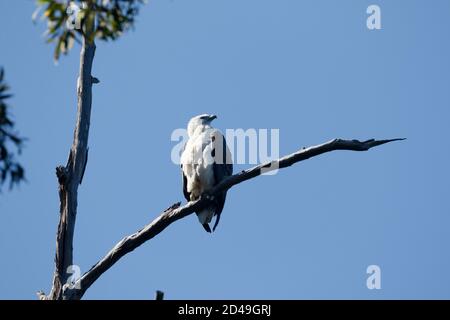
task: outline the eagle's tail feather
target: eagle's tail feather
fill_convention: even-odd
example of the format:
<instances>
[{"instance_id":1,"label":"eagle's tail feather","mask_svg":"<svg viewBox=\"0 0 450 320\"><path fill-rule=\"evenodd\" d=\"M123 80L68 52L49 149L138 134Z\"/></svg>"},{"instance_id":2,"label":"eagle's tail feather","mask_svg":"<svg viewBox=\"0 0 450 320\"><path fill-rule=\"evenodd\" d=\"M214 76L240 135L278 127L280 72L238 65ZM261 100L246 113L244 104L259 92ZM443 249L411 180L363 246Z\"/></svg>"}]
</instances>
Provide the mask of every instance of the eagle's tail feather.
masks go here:
<instances>
[{"instance_id":1,"label":"eagle's tail feather","mask_svg":"<svg viewBox=\"0 0 450 320\"><path fill-rule=\"evenodd\" d=\"M220 220L220 213L216 215L216 218L215 223L213 227L213 232L215 231L216 227L217 227Z\"/></svg>"},{"instance_id":2,"label":"eagle's tail feather","mask_svg":"<svg viewBox=\"0 0 450 320\"><path fill-rule=\"evenodd\" d=\"M206 223L202 224L202 225L207 232L210 233L211 233L211 231L210 227L208 223Z\"/></svg>"}]
</instances>

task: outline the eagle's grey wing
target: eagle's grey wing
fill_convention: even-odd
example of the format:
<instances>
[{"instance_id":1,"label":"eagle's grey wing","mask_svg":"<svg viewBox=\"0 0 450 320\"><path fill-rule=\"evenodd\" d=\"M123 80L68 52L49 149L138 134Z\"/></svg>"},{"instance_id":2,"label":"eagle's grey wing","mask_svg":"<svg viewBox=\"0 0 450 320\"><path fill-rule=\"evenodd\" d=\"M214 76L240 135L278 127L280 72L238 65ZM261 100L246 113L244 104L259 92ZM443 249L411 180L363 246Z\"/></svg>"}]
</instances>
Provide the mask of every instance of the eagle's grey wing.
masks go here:
<instances>
[{"instance_id":1,"label":"eagle's grey wing","mask_svg":"<svg viewBox=\"0 0 450 320\"><path fill-rule=\"evenodd\" d=\"M182 162L180 165L181 169L182 178L183 190L183 194L185 198L189 203L190 200L190 194L187 190L187 178L184 173L183 166ZM181 151L181 155L183 154L186 148L187 143L186 143Z\"/></svg>"},{"instance_id":2,"label":"eagle's grey wing","mask_svg":"<svg viewBox=\"0 0 450 320\"><path fill-rule=\"evenodd\" d=\"M183 169L183 165L181 163L181 171L183 183L183 193L185 198L189 203L190 199L190 194L187 190L187 178L184 173Z\"/></svg>"},{"instance_id":3,"label":"eagle's grey wing","mask_svg":"<svg viewBox=\"0 0 450 320\"><path fill-rule=\"evenodd\" d=\"M225 137L220 134L222 139L222 143L217 144L217 147L222 147L222 161L214 161L213 168L215 181L216 185L226 178L232 175L233 170L233 166L230 152L227 146ZM220 220L221 213L223 209L226 198L226 191L216 196L216 208L215 212L216 218L213 230L214 232ZM213 153L213 157L215 158L216 153L214 148ZM219 140L220 138L218 135L217 137Z\"/></svg>"}]
</instances>

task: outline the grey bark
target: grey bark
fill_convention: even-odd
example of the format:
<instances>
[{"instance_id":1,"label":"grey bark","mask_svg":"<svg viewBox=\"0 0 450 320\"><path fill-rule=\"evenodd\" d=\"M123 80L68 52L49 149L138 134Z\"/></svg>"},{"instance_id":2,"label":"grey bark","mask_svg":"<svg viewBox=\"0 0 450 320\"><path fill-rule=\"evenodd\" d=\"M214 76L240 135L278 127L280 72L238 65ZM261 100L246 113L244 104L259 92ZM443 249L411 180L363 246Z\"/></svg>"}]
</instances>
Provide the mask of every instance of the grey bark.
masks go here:
<instances>
[{"instance_id":1,"label":"grey bark","mask_svg":"<svg viewBox=\"0 0 450 320\"><path fill-rule=\"evenodd\" d=\"M88 148L88 142L90 123L92 99L92 83L98 83L98 79L91 77L92 66L95 53L95 42L84 36L80 56L80 63L79 76L77 86L77 116L73 142L69 154L68 160L66 166L58 166L56 170L59 186L60 210L60 219L57 231L55 262L55 269L53 277L52 288L47 298L43 293L37 293L40 299L46 298L54 300L65 299L63 292L63 288L70 276L68 272L68 268L73 265L73 241L77 211L78 195L78 187L81 183L87 162Z\"/></svg>"},{"instance_id":2,"label":"grey bark","mask_svg":"<svg viewBox=\"0 0 450 320\"><path fill-rule=\"evenodd\" d=\"M231 176L220 183L210 192L201 196L199 200L189 202L182 207L180 202L174 204L165 210L155 219L143 228L135 233L125 237L120 241L99 261L88 271L79 278L73 285L65 287L63 295L67 299L81 299L88 288L105 272L115 264L118 260L144 243L157 235L172 223L189 215L208 205L215 195L229 189L238 184L256 177L260 175L264 172L285 168L299 162L321 154L337 150L366 151L374 147L387 143L404 139L376 140L373 139L365 141L336 139L320 145L304 148L294 153L271 162L264 163Z\"/></svg>"}]
</instances>

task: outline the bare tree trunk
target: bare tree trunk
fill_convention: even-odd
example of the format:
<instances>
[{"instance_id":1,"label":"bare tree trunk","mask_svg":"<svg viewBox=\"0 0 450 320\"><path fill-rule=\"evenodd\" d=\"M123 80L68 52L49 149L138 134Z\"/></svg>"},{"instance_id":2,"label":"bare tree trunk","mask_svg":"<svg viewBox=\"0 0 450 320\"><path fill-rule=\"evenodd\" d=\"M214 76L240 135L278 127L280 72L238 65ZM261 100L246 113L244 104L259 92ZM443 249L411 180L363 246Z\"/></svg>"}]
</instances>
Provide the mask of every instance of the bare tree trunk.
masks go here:
<instances>
[{"instance_id":1,"label":"bare tree trunk","mask_svg":"<svg viewBox=\"0 0 450 320\"><path fill-rule=\"evenodd\" d=\"M59 186L60 210L60 219L57 232L55 264L56 264L51 291L47 299L64 299L64 292L63 287L66 283L70 275L68 268L73 265L73 241L77 210L77 203L78 187L82 181L87 162L88 150L88 140L90 124L92 97L92 84L99 81L91 76L92 66L96 47L93 39L91 40L87 37L83 37L82 47L80 57L80 67L77 88L78 109L73 142L66 166L60 166L56 168Z\"/></svg>"}]
</instances>

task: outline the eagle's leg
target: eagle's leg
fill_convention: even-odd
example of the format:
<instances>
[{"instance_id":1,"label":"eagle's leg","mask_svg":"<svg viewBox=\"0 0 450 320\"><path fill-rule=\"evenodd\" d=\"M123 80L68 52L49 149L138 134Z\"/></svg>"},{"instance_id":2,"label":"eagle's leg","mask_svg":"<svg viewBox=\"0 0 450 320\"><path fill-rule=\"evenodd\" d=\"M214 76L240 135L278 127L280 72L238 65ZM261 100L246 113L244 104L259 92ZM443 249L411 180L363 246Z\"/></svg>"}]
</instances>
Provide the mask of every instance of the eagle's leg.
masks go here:
<instances>
[{"instance_id":1,"label":"eagle's leg","mask_svg":"<svg viewBox=\"0 0 450 320\"><path fill-rule=\"evenodd\" d=\"M209 201L213 201L215 200L215 196L208 191L204 191L201 196L202 198L207 200Z\"/></svg>"}]
</instances>

